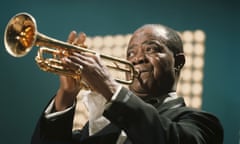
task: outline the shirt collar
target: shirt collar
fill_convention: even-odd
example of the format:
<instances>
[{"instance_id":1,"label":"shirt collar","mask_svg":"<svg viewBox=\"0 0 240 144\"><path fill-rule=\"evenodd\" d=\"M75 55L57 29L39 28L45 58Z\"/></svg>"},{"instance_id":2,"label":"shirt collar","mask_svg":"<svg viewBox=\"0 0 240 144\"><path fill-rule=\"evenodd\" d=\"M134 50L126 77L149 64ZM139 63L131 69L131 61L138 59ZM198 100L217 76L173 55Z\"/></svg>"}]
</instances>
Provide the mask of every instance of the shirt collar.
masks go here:
<instances>
[{"instance_id":1,"label":"shirt collar","mask_svg":"<svg viewBox=\"0 0 240 144\"><path fill-rule=\"evenodd\" d=\"M175 92L170 92L168 93L169 97L166 97L163 102L164 103L166 103L167 102L175 99L178 98L177 93Z\"/></svg>"}]
</instances>

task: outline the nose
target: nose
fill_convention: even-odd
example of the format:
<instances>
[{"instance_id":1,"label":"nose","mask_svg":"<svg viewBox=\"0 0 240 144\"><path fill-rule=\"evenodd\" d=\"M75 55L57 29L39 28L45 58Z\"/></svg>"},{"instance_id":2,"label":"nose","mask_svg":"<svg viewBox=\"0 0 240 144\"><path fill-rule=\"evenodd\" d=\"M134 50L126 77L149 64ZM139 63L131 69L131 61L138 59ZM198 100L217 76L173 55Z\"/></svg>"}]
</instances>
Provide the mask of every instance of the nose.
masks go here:
<instances>
[{"instance_id":1,"label":"nose","mask_svg":"<svg viewBox=\"0 0 240 144\"><path fill-rule=\"evenodd\" d=\"M148 61L145 54L143 53L138 53L140 54L136 55L132 62L133 64L134 65L141 64L149 62Z\"/></svg>"}]
</instances>

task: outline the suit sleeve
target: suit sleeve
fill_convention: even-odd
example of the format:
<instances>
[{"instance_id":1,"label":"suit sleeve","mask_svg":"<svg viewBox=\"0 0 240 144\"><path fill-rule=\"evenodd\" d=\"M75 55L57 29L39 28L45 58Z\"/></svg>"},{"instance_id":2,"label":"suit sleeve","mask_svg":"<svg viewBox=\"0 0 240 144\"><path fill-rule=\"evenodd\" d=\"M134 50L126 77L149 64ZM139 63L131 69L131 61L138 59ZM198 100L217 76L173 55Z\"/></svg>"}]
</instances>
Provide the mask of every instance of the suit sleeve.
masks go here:
<instances>
[{"instance_id":1,"label":"suit sleeve","mask_svg":"<svg viewBox=\"0 0 240 144\"><path fill-rule=\"evenodd\" d=\"M56 144L54 143L62 144L69 143L72 139L72 129L74 113L75 107L74 107L65 113L56 117L48 118L46 118L44 112L43 112L38 121L31 140L31 144Z\"/></svg>"},{"instance_id":2,"label":"suit sleeve","mask_svg":"<svg viewBox=\"0 0 240 144\"><path fill-rule=\"evenodd\" d=\"M136 96L130 91L125 88L122 88L119 93L119 94L115 100L108 104L109 105L104 112L104 116L108 118L111 122L115 124L126 132L130 140L135 144L169 144L167 143L176 144L218 144L222 143L222 131L221 126L218 122L213 116L202 113L201 112L189 111L185 113L185 109L182 113L180 108L180 112L176 112L180 114L176 119L169 118L167 115L163 115L159 114L156 108L151 105L146 103ZM168 110L174 113L175 110ZM212 125L214 126L207 126Z\"/></svg>"}]
</instances>

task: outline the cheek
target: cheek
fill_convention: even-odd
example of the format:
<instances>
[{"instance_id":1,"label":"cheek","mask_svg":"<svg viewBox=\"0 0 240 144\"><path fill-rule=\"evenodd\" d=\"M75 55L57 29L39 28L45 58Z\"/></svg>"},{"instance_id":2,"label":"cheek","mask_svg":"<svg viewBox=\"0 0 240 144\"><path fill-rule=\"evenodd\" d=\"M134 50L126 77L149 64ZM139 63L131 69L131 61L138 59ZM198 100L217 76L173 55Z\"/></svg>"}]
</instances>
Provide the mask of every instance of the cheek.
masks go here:
<instances>
[{"instance_id":1,"label":"cheek","mask_svg":"<svg viewBox=\"0 0 240 144\"><path fill-rule=\"evenodd\" d=\"M154 72L156 71L160 71L161 67L161 64L159 59L153 59L150 61L152 64Z\"/></svg>"},{"instance_id":2,"label":"cheek","mask_svg":"<svg viewBox=\"0 0 240 144\"><path fill-rule=\"evenodd\" d=\"M173 61L170 57L166 57L168 56L164 54L160 54L157 56L149 58L150 63L152 63L153 67L153 75L155 79L161 79L161 77L165 76L167 73L168 75L168 73L173 71Z\"/></svg>"},{"instance_id":3,"label":"cheek","mask_svg":"<svg viewBox=\"0 0 240 144\"><path fill-rule=\"evenodd\" d=\"M153 57L155 58L149 58L149 62L150 62L153 68L152 69L152 78L156 80L159 80L162 74L163 68L161 65L162 65L159 58Z\"/></svg>"},{"instance_id":4,"label":"cheek","mask_svg":"<svg viewBox=\"0 0 240 144\"><path fill-rule=\"evenodd\" d=\"M173 61L172 61L168 59L166 60L167 59L155 58L157 59L152 59L151 62L153 66L153 71L152 75L155 87L167 90L171 89L173 84L174 84L174 76Z\"/></svg>"}]
</instances>

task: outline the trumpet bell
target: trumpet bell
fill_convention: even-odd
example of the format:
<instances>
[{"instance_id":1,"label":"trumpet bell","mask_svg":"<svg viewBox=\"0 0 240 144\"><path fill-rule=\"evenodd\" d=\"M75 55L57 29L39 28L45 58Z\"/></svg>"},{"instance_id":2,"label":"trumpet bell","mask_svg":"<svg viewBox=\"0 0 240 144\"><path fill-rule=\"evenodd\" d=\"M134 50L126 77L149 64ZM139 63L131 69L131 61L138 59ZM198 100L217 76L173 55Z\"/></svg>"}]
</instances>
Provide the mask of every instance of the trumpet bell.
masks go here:
<instances>
[{"instance_id":1,"label":"trumpet bell","mask_svg":"<svg viewBox=\"0 0 240 144\"><path fill-rule=\"evenodd\" d=\"M97 54L97 52L93 50L87 49L84 47L74 45L52 38L45 35L37 31L37 26L34 18L30 14L26 13L19 13L12 17L6 27L4 35L4 42L7 52L11 55L15 57L21 57L26 55L32 48L34 46L40 47L37 55L35 58L36 61L41 70L49 72L71 76L75 78L80 78L80 70L75 68L70 67L65 64L61 61L61 58L72 54L72 52L79 52L79 53L83 52L93 54ZM134 78L138 77L139 73L129 61L115 57L103 54L99 54L103 61L109 61L111 64L106 65L110 69L118 71L122 73L128 73L129 77L128 79L120 79L116 78L115 80L120 83L124 84L128 84L128 85L133 83ZM50 58L43 55L50 54Z\"/></svg>"},{"instance_id":2,"label":"trumpet bell","mask_svg":"<svg viewBox=\"0 0 240 144\"><path fill-rule=\"evenodd\" d=\"M12 17L8 23L5 30L4 37L4 42L7 52L11 55L15 57L22 57L26 55L31 50L35 43L36 39L36 32L37 34L36 27L36 23L32 17L26 13L18 13L18 14Z\"/></svg>"}]
</instances>

